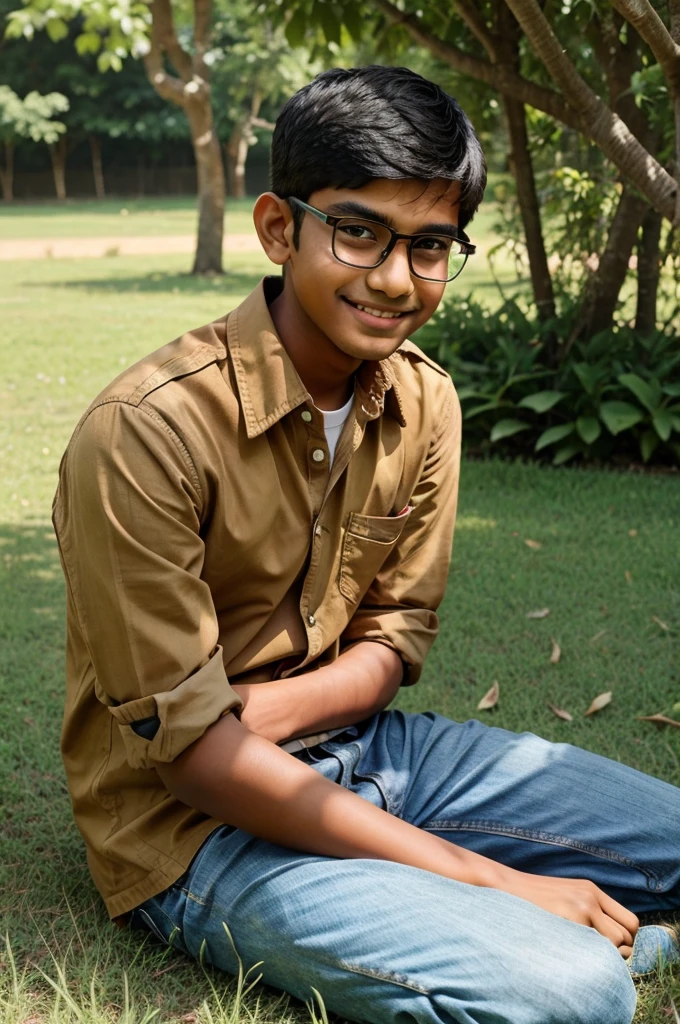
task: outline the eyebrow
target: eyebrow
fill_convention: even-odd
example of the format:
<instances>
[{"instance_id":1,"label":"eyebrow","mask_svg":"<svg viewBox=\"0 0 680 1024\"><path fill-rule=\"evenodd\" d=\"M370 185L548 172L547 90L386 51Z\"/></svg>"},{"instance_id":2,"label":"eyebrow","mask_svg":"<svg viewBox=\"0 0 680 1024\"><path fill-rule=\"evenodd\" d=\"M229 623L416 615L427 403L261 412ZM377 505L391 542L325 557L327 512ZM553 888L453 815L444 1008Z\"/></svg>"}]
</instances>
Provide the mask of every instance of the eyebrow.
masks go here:
<instances>
[{"instance_id":1,"label":"eyebrow","mask_svg":"<svg viewBox=\"0 0 680 1024\"><path fill-rule=\"evenodd\" d=\"M333 216L355 216L377 222L396 230L394 220L387 215L378 212L356 201L349 200L332 204L326 212ZM410 234L434 234L443 235L458 239L459 235L457 226L445 222L441 223L428 223Z\"/></svg>"}]
</instances>

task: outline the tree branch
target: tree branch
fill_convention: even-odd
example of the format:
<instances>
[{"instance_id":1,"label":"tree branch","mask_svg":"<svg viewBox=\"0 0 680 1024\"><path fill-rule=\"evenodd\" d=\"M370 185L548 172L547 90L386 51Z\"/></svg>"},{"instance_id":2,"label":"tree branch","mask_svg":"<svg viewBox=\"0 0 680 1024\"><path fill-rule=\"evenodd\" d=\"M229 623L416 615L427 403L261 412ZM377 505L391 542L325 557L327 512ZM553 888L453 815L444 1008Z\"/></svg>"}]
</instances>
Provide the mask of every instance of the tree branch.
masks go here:
<instances>
[{"instance_id":1,"label":"tree branch","mask_svg":"<svg viewBox=\"0 0 680 1024\"><path fill-rule=\"evenodd\" d=\"M467 0L454 0L453 6L462 20L485 49L492 63L498 63L497 43L479 10Z\"/></svg>"},{"instance_id":2,"label":"tree branch","mask_svg":"<svg viewBox=\"0 0 680 1024\"><path fill-rule=\"evenodd\" d=\"M204 60L205 53L210 43L210 33L212 17L212 0L194 0L194 21L195 67L196 73L206 80L209 76L207 67Z\"/></svg>"},{"instance_id":3,"label":"tree branch","mask_svg":"<svg viewBox=\"0 0 680 1024\"><path fill-rule=\"evenodd\" d=\"M191 82L193 78L193 64L190 56L183 48L179 42L175 28L170 0L151 0L150 9L152 16L152 35L156 35L157 42L160 50L165 52L172 63L178 75L185 84Z\"/></svg>"},{"instance_id":4,"label":"tree branch","mask_svg":"<svg viewBox=\"0 0 680 1024\"><path fill-rule=\"evenodd\" d=\"M494 65L484 60L474 57L451 45L440 40L423 26L418 18L401 11L389 0L374 0L376 6L392 24L403 26L415 41L460 73L484 82L522 102L546 113L553 118L578 131L582 131L584 127L579 116L563 99L557 92L531 82L504 65Z\"/></svg>"},{"instance_id":5,"label":"tree branch","mask_svg":"<svg viewBox=\"0 0 680 1024\"><path fill-rule=\"evenodd\" d=\"M670 31L671 37L675 43L680 44L680 0L668 0L669 11L670 15Z\"/></svg>"},{"instance_id":6,"label":"tree branch","mask_svg":"<svg viewBox=\"0 0 680 1024\"><path fill-rule=\"evenodd\" d=\"M648 44L661 68L674 96L680 89L680 46L674 40L663 22L648 0L612 0L612 4L619 12L636 30L642 39Z\"/></svg>"},{"instance_id":7,"label":"tree branch","mask_svg":"<svg viewBox=\"0 0 680 1024\"><path fill-rule=\"evenodd\" d=\"M186 100L182 82L165 71L163 63L163 54L158 23L156 18L152 18L150 38L150 51L144 56L143 61L148 80L159 95L164 99L184 108Z\"/></svg>"},{"instance_id":8,"label":"tree branch","mask_svg":"<svg viewBox=\"0 0 680 1024\"><path fill-rule=\"evenodd\" d=\"M676 198L678 184L650 153L641 145L623 121L589 88L564 51L536 0L505 0L519 22L533 50L545 66L566 100L581 119L584 133L594 141L619 169L642 193L659 213L674 221L676 216Z\"/></svg>"}]
</instances>

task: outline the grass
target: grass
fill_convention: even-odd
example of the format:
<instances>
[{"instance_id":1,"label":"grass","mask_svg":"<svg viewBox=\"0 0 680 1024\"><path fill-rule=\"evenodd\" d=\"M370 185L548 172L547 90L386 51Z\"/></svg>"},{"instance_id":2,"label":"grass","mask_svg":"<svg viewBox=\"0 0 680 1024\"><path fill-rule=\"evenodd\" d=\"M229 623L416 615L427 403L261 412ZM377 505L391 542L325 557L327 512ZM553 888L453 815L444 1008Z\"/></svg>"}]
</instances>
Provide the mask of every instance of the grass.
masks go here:
<instances>
[{"instance_id":1,"label":"grass","mask_svg":"<svg viewBox=\"0 0 680 1024\"><path fill-rule=\"evenodd\" d=\"M305 1006L258 987L249 992L155 944L111 927L89 878L82 845L72 820L58 748L62 698L64 593L49 511L61 452L80 413L96 393L121 368L183 330L219 315L242 299L268 265L263 258L244 253L230 260L230 274L219 282L197 281L185 275L186 256L4 263L0 286L3 325L0 385L0 689L3 711L0 757L3 826L0 830L0 931L7 931L17 972L15 985L9 953L0 951L0 1020L2 1024L143 1023L154 1009L156 1022L299 1024L310 1019ZM458 719L474 716L479 699L497 679L501 701L484 719L510 729L530 729L552 740L568 740L680 784L680 730L658 730L636 716L670 710L680 696L677 648L680 631L680 577L677 552L680 507L675 479L491 462L464 463L453 570L441 613L442 631L418 687L402 692L397 703L406 710L434 709ZM680 971L641 984L637 1024L660 1022L672 999L680 1009ZM612 705L588 719L583 714L594 695L612 689ZM548 710L548 702L571 711L575 720L563 723ZM553 637L563 649L559 665L549 663ZM526 619L527 611L550 607L547 619ZM24 215L39 221L44 209L25 208ZM540 541L538 550L526 546L525 539Z\"/></svg>"}]
</instances>

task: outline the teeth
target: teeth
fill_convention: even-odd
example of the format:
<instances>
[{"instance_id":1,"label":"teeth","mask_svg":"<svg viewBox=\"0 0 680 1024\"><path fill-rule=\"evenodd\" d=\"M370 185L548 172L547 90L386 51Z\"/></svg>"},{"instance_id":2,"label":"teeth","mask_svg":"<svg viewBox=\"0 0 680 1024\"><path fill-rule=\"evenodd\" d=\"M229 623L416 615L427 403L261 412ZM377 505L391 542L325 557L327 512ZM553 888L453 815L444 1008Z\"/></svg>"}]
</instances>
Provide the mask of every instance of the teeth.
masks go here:
<instances>
[{"instance_id":1,"label":"teeth","mask_svg":"<svg viewBox=\"0 0 680 1024\"><path fill-rule=\"evenodd\" d=\"M367 312L372 315L382 318L389 318L387 319L397 318L402 315L399 313L395 313L387 312L357 304L355 304L357 309Z\"/></svg>"}]
</instances>

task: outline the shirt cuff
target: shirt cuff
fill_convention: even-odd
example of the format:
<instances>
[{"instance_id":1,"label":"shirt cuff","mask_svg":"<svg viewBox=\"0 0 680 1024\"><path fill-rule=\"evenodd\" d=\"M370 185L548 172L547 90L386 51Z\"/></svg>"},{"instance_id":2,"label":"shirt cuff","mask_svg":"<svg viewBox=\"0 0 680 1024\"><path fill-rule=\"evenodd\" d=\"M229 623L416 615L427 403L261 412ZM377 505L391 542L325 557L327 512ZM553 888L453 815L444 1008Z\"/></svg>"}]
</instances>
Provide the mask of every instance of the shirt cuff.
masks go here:
<instances>
[{"instance_id":1,"label":"shirt cuff","mask_svg":"<svg viewBox=\"0 0 680 1024\"><path fill-rule=\"evenodd\" d=\"M160 762L171 762L206 731L208 727L229 711L242 708L243 702L227 680L222 657L222 648L219 646L205 665L171 690L150 695L115 706L109 706L109 710L119 726L124 743L128 762L132 768L149 768ZM139 731L140 723L144 723L143 732Z\"/></svg>"}]
</instances>

